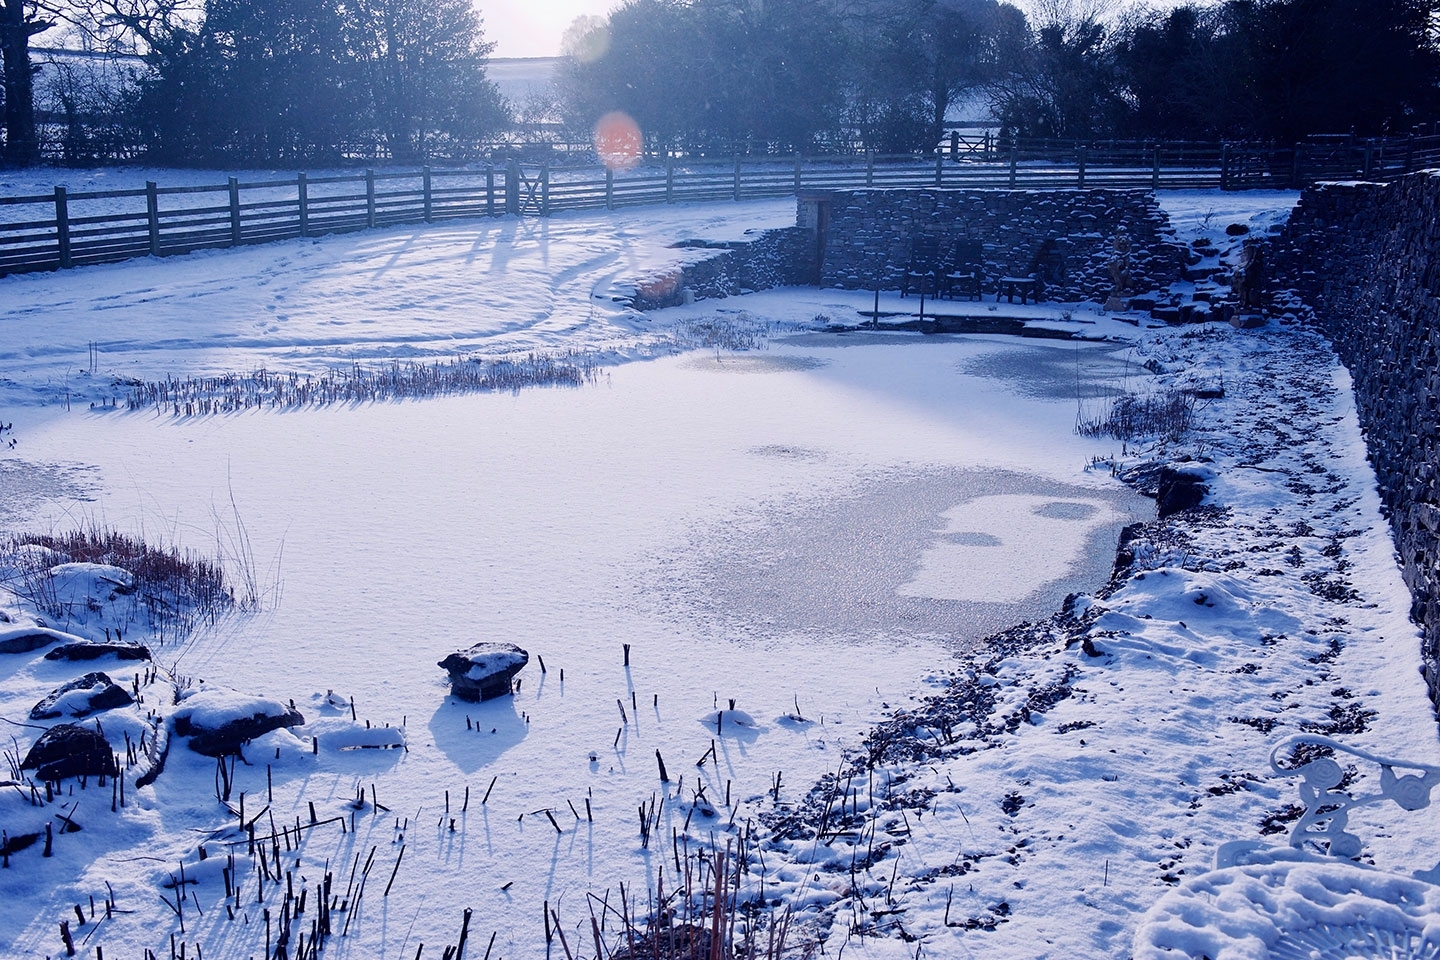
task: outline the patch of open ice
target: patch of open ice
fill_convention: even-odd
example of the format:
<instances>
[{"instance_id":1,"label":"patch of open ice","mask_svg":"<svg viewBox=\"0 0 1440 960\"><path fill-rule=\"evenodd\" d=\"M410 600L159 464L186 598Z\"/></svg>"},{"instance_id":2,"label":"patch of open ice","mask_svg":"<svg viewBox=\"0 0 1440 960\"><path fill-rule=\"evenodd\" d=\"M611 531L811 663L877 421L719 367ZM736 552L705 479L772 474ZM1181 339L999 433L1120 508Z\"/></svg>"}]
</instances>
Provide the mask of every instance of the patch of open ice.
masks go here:
<instances>
[{"instance_id":1,"label":"patch of open ice","mask_svg":"<svg viewBox=\"0 0 1440 960\"><path fill-rule=\"evenodd\" d=\"M922 555L918 572L896 591L903 596L965 601L1017 602L1064 575L1082 554L1093 531L1117 516L1105 500L1062 500L1032 495L1000 495L975 498L943 512L946 523L936 540Z\"/></svg>"}]
</instances>

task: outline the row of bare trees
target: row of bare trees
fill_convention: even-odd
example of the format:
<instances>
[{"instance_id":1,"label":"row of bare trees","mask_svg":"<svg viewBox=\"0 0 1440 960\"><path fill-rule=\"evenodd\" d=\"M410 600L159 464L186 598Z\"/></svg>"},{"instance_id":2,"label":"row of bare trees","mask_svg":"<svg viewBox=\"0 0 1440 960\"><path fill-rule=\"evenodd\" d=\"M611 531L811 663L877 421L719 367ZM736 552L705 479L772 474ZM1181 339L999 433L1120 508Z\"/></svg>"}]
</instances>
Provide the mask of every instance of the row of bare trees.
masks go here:
<instances>
[{"instance_id":1,"label":"row of bare trees","mask_svg":"<svg viewBox=\"0 0 1440 960\"><path fill-rule=\"evenodd\" d=\"M605 20L594 20L576 37L563 101L580 117L611 105L637 118L653 148L728 149L756 144L802 151L836 136L884 153L933 149L956 113L991 120L1009 135L1071 139L1242 139L1292 141L1313 133L1396 134L1437 117L1440 53L1435 32L1440 16L1436 0L1224 0L1153 8L1104 0L1031 0L1028 13L997 0L627 0Z\"/></svg>"},{"instance_id":2,"label":"row of bare trees","mask_svg":"<svg viewBox=\"0 0 1440 960\"><path fill-rule=\"evenodd\" d=\"M368 155L405 161L466 154L522 121L540 121L556 139L584 140L597 117L619 109L638 122L648 151L715 154L870 149L884 154L932 150L957 117L986 120L1020 137L1295 140L1312 133L1398 134L1440 115L1440 0L1202 0L1156 10L1112 0L1029 0L1027 12L999 0L620 0L609 16L579 18L566 34L564 66L551 94L527 105L508 105L485 74L490 45L471 0L0 0L0 50L4 63L4 157L23 163L39 156L31 50L37 37L52 31L97 56L84 69L52 65L50 115L63 114L67 157L118 156L124 144L158 162L304 164Z\"/></svg>"}]
</instances>

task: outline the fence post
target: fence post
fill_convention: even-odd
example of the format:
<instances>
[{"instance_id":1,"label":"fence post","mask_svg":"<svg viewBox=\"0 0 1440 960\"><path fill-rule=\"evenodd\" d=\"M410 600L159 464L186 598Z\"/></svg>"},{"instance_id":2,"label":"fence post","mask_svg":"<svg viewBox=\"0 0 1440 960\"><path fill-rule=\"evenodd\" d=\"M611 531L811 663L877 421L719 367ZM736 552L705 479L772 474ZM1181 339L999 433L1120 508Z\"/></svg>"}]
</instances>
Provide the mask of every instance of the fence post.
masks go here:
<instances>
[{"instance_id":1,"label":"fence post","mask_svg":"<svg viewBox=\"0 0 1440 960\"><path fill-rule=\"evenodd\" d=\"M741 201L741 160L738 154L734 157L733 197L736 202Z\"/></svg>"},{"instance_id":2,"label":"fence post","mask_svg":"<svg viewBox=\"0 0 1440 960\"><path fill-rule=\"evenodd\" d=\"M802 185L802 161L800 153L796 152L794 158L794 190L797 194L801 191Z\"/></svg>"},{"instance_id":3,"label":"fence post","mask_svg":"<svg viewBox=\"0 0 1440 960\"><path fill-rule=\"evenodd\" d=\"M365 173L366 191L366 224L368 228L374 228L376 224L375 174L373 169L367 169Z\"/></svg>"},{"instance_id":4,"label":"fence post","mask_svg":"<svg viewBox=\"0 0 1440 960\"><path fill-rule=\"evenodd\" d=\"M1222 190L1229 190L1229 181L1231 157L1230 156L1230 147L1228 143L1223 143L1221 150L1221 161L1220 184Z\"/></svg>"},{"instance_id":5,"label":"fence post","mask_svg":"<svg viewBox=\"0 0 1440 960\"><path fill-rule=\"evenodd\" d=\"M423 218L426 223L432 223L432 193L431 170L430 166L426 165L422 167L423 201Z\"/></svg>"},{"instance_id":6,"label":"fence post","mask_svg":"<svg viewBox=\"0 0 1440 960\"><path fill-rule=\"evenodd\" d=\"M488 216L495 216L495 183L494 164L491 162L487 164L486 175L486 210Z\"/></svg>"},{"instance_id":7,"label":"fence post","mask_svg":"<svg viewBox=\"0 0 1440 960\"><path fill-rule=\"evenodd\" d=\"M1301 173L1301 158L1302 144L1296 143L1293 148L1292 159L1291 180L1290 189L1295 190L1300 189L1301 185L1300 179Z\"/></svg>"},{"instance_id":8,"label":"fence post","mask_svg":"<svg viewBox=\"0 0 1440 960\"><path fill-rule=\"evenodd\" d=\"M1084 189L1085 185L1086 161L1086 146L1082 144L1077 147L1077 189Z\"/></svg>"},{"instance_id":9,"label":"fence post","mask_svg":"<svg viewBox=\"0 0 1440 960\"><path fill-rule=\"evenodd\" d=\"M297 173L297 194L300 237L309 237L308 183L307 173L302 171Z\"/></svg>"},{"instance_id":10,"label":"fence post","mask_svg":"<svg viewBox=\"0 0 1440 960\"><path fill-rule=\"evenodd\" d=\"M54 190L54 199L59 267L67 269L72 267L68 213L68 202L66 188L62 186L56 186Z\"/></svg>"},{"instance_id":11,"label":"fence post","mask_svg":"<svg viewBox=\"0 0 1440 960\"><path fill-rule=\"evenodd\" d=\"M1161 163L1161 150L1159 142L1155 143L1152 161L1152 190L1160 190Z\"/></svg>"},{"instance_id":12,"label":"fence post","mask_svg":"<svg viewBox=\"0 0 1440 960\"><path fill-rule=\"evenodd\" d=\"M1370 179L1373 167L1373 141L1367 140L1364 149L1362 171L1362 177L1367 180Z\"/></svg>"},{"instance_id":13,"label":"fence post","mask_svg":"<svg viewBox=\"0 0 1440 960\"><path fill-rule=\"evenodd\" d=\"M613 170L607 165L605 173L605 206L607 210L613 210L614 206L613 197L613 193L614 175Z\"/></svg>"},{"instance_id":14,"label":"fence post","mask_svg":"<svg viewBox=\"0 0 1440 960\"><path fill-rule=\"evenodd\" d=\"M231 232L231 246L239 245L241 241L241 222L238 179L232 176L228 178L229 207Z\"/></svg>"},{"instance_id":15,"label":"fence post","mask_svg":"<svg viewBox=\"0 0 1440 960\"><path fill-rule=\"evenodd\" d=\"M1009 189L1015 189L1017 184L1017 152L1016 147L1012 141L1009 159Z\"/></svg>"},{"instance_id":16,"label":"fence post","mask_svg":"<svg viewBox=\"0 0 1440 960\"><path fill-rule=\"evenodd\" d=\"M158 187L156 181L146 181L146 194L149 246L150 255L158 257L160 253L159 236Z\"/></svg>"},{"instance_id":17,"label":"fence post","mask_svg":"<svg viewBox=\"0 0 1440 960\"><path fill-rule=\"evenodd\" d=\"M542 165L540 176L541 180L540 186L541 190L540 215L543 217L548 217L550 213L549 200L549 167L550 161L546 160Z\"/></svg>"},{"instance_id":18,"label":"fence post","mask_svg":"<svg viewBox=\"0 0 1440 960\"><path fill-rule=\"evenodd\" d=\"M868 189L874 186L874 169L875 155L873 150L867 150L866 157L866 180L865 184Z\"/></svg>"},{"instance_id":19,"label":"fence post","mask_svg":"<svg viewBox=\"0 0 1440 960\"><path fill-rule=\"evenodd\" d=\"M665 200L667 204L673 203L674 199L673 195L674 191L674 157L667 155L666 162L666 177Z\"/></svg>"},{"instance_id":20,"label":"fence post","mask_svg":"<svg viewBox=\"0 0 1440 960\"><path fill-rule=\"evenodd\" d=\"M959 154L959 134L958 130L952 130L950 134L950 154L952 160L958 160Z\"/></svg>"},{"instance_id":21,"label":"fence post","mask_svg":"<svg viewBox=\"0 0 1440 960\"><path fill-rule=\"evenodd\" d=\"M519 178L520 174L518 160L512 159L507 162L505 190L505 212L509 214L518 215L520 211Z\"/></svg>"},{"instance_id":22,"label":"fence post","mask_svg":"<svg viewBox=\"0 0 1440 960\"><path fill-rule=\"evenodd\" d=\"M1413 168L1414 140L1415 140L1414 133L1407 135L1406 156L1404 168L1404 173L1410 173Z\"/></svg>"},{"instance_id":23,"label":"fence post","mask_svg":"<svg viewBox=\"0 0 1440 960\"><path fill-rule=\"evenodd\" d=\"M940 188L943 184L943 167L944 157L942 152L937 151L935 166L935 187Z\"/></svg>"}]
</instances>

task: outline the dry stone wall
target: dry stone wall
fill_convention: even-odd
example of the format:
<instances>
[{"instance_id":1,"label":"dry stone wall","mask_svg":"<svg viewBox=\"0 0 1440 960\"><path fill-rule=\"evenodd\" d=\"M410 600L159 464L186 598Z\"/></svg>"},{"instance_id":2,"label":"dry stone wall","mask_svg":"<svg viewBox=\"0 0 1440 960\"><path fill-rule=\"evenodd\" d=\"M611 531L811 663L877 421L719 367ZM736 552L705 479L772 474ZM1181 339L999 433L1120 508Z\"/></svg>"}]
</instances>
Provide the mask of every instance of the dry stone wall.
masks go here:
<instances>
[{"instance_id":1,"label":"dry stone wall","mask_svg":"<svg viewBox=\"0 0 1440 960\"><path fill-rule=\"evenodd\" d=\"M964 190L942 189L866 189L831 193L820 281L822 285L854 289L899 289L915 248L932 245L944 253L962 238L980 241L985 255L986 293L994 293L996 277L1029 275L1041 246L1051 242L1063 265L1060 279L1046 288L1045 300L1104 302L1113 289L1109 269L1114 234L1123 226L1131 237L1132 291L1165 290L1183 275L1186 253L1173 239L1168 220L1150 192L1125 190Z\"/></svg>"},{"instance_id":2,"label":"dry stone wall","mask_svg":"<svg viewBox=\"0 0 1440 960\"><path fill-rule=\"evenodd\" d=\"M798 227L762 231L750 240L714 244L700 243L692 246L693 254L681 263L638 280L632 304L639 310L649 310L678 305L692 299L720 298L755 290L814 283L816 274L813 233Z\"/></svg>"},{"instance_id":3,"label":"dry stone wall","mask_svg":"<svg viewBox=\"0 0 1440 960\"><path fill-rule=\"evenodd\" d=\"M816 285L854 289L899 290L916 246L931 246L944 254L961 238L980 241L985 259L985 293L996 294L998 277L1030 275L1040 248L1049 245L1052 277L1043 296L1053 301L1105 301L1113 288L1109 269L1114 235L1122 226L1131 236L1131 292L1167 291L1171 283L1183 279L1188 252L1173 240L1167 217L1147 190L1052 190L867 189L808 195L800 201L796 227L764 231L751 240L701 245L679 263L636 280L632 304L642 311L677 305L692 299L720 298L743 292L792 285ZM818 217L817 199L826 211Z\"/></svg>"},{"instance_id":4,"label":"dry stone wall","mask_svg":"<svg viewBox=\"0 0 1440 960\"><path fill-rule=\"evenodd\" d=\"M1423 629L1427 680L1433 701L1440 705L1440 364L1440 171L1412 175L1388 184L1360 183L1322 184L1305 190L1273 252L1278 283L1294 287L1333 343L1340 358L1351 372L1359 415L1414 605L1411 612Z\"/></svg>"}]
</instances>

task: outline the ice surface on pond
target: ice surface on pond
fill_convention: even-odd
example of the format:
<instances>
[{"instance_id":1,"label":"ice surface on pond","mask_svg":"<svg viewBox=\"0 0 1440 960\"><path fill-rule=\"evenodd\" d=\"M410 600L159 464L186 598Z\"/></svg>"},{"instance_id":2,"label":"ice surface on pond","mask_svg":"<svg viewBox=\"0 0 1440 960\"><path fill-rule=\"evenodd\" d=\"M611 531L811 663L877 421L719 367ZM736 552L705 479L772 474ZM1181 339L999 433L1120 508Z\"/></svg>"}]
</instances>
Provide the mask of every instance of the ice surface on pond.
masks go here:
<instances>
[{"instance_id":1,"label":"ice surface on pond","mask_svg":"<svg viewBox=\"0 0 1440 960\"><path fill-rule=\"evenodd\" d=\"M998 495L978 498L948 509L942 515L946 522L939 538L923 553L916 576L898 589L905 596L967 601L1012 602L1023 600L1078 561L1096 527L1119 518L1117 513L1103 500L1061 500L1031 495Z\"/></svg>"},{"instance_id":2,"label":"ice surface on pond","mask_svg":"<svg viewBox=\"0 0 1440 960\"><path fill-rule=\"evenodd\" d=\"M426 891L462 885L509 955L529 955L539 905L646 879L658 865L639 858L633 811L657 790L657 749L675 778L740 803L767 797L776 770L798 792L835 764L873 716L926 690L922 678L947 668L957 640L1056 607L1070 576L1092 585L1107 572L1116 524L1151 507L1086 462L1109 447L1073 435L1074 401L1010 390L1006 382L961 373L968 360L1015 347L1013 341L813 337L748 356L699 354L611 367L598 385L309 411L183 419L144 414L72 414L26 432L27 456L48 463L80 449L98 468L96 509L121 528L153 528L159 515L188 542L214 542L232 496L246 527L262 584L279 583L284 595L262 617L228 622L163 655L179 672L280 704L315 705L314 691L338 691L330 719L267 734L246 750L259 766L239 769L236 791L266 791L265 764L272 765L277 818L329 813L361 783L403 819L420 813L426 829L406 832L406 866L388 904L401 932L360 922L350 933L373 955L393 956L448 935L454 918L424 908ZM1008 496L1041 510L1034 522L1088 544L1094 558L1049 551L1025 576L1061 585L1034 604L970 603L903 596L950 507ZM455 702L436 663L464 637L505 636L532 652L516 696L477 705ZM396 851L390 818L365 819L360 837L316 832L306 859L351 860L355 843ZM469 819L434 831L448 789L454 814L469 788ZM187 784L182 750L155 788ZM566 803L589 799L596 820L577 824ZM1034 345L1035 356L1074 358L1075 346ZM34 519L48 525L70 508L63 501ZM536 810L555 810L563 836ZM700 719L724 709L722 729ZM197 773L209 792L214 765ZM137 835L136 851L157 841Z\"/></svg>"}]
</instances>

